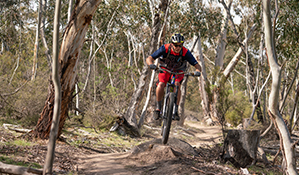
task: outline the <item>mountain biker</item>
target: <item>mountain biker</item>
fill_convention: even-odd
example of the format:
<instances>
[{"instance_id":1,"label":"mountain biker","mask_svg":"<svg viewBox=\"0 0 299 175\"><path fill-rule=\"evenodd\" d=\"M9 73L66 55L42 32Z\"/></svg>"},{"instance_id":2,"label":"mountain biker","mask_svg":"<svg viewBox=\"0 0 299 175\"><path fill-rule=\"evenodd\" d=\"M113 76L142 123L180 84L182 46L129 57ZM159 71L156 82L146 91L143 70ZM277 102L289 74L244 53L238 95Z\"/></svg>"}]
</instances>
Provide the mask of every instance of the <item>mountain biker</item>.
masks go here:
<instances>
[{"instance_id":1,"label":"mountain biker","mask_svg":"<svg viewBox=\"0 0 299 175\"><path fill-rule=\"evenodd\" d=\"M167 69L173 72L182 72L186 70L187 66L187 61L197 69L194 73L195 76L201 76L201 67L196 60L192 54L188 49L183 46L184 41L184 37L181 33L176 33L171 36L171 43L166 44L162 46L151 55L152 56L147 57L146 62L150 69L155 69L158 67L154 64L154 60L162 56L159 61L160 61L160 68ZM158 77L159 81L157 85L156 92L156 108L153 116L155 120L159 120L161 113L162 103L164 92L164 88L171 77L169 72L164 71L159 73ZM175 85L179 87L178 91L177 102L175 105L175 110L173 116L173 120L180 120L178 113L178 106L180 99L181 92L180 87L181 81L183 80L184 74L178 74L180 75L175 75L176 77Z\"/></svg>"}]
</instances>

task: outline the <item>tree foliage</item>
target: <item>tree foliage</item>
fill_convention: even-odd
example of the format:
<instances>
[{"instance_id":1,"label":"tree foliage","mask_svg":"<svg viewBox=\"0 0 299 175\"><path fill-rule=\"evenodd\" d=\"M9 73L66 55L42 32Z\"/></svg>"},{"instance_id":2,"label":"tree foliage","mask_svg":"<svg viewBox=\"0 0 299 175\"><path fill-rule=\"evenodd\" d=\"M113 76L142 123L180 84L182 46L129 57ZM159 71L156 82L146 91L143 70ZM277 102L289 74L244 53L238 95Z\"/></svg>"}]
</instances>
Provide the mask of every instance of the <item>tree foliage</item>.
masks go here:
<instances>
[{"instance_id":1,"label":"tree foliage","mask_svg":"<svg viewBox=\"0 0 299 175\"><path fill-rule=\"evenodd\" d=\"M101 117L103 113L111 112L111 115L124 112L128 106L131 96L136 88L141 69L144 64L144 58L149 55L149 46L151 33L152 9L155 13L160 5L158 1L132 0L113 1L102 1L92 20L92 24L87 32L77 68L77 81L79 89L79 108L84 112L84 117L96 118L99 122L104 121ZM1 63L0 70L1 89L0 94L11 92L20 86L31 77L30 68L32 64L35 28L37 12L33 5L38 2L29 0L15 1L1 1L0 22L0 42L5 48L0 58ZM165 42L169 42L169 38L173 32L182 32L186 39L186 47L191 49L193 42L192 38L200 31L202 40L202 45L206 62L207 74L211 82L217 79L221 70L215 73L213 62L216 56L215 49L223 16L221 5L216 1L208 1L214 5L206 4L202 1L193 0L187 1L170 1L169 18L163 19L168 21L165 34L166 38ZM280 57L279 63L284 64L283 89L287 89L293 77L298 54L298 8L298 3L294 0L292 1L279 3L279 14L275 22L276 26L275 38L277 43L277 53ZM260 68L259 80L265 80L269 70L264 52L260 47L262 31L261 14L261 1L238 1L233 3L232 9L234 19L239 18L240 22L235 24L240 38L244 38L246 33L254 23L258 24L258 28L248 45L249 53L255 68ZM245 76L245 54L241 58L241 63L236 66L230 81L225 83L225 89L228 99L227 103L236 102L231 107L228 116L236 116L235 114L242 116L230 122L236 125L242 122L240 118L247 117L249 104L249 99ZM26 103L28 97L15 104L16 99L23 97L17 93L13 96L8 96L0 109L2 115L8 115L4 111L11 107L10 116L18 116L21 109L31 103ZM48 78L51 73L48 69L44 46L41 43L38 62L37 77L36 84L46 86ZM48 1L46 5L46 9L43 13L43 17L46 22L45 31L45 36L51 50L52 41L54 2ZM230 24L228 28L226 53L224 59L224 65L227 65L239 47L237 37ZM197 90L197 81L192 80L187 89L187 101L186 108L200 111L200 101ZM68 2L64 0L62 4L62 11L60 32L63 33L68 24L67 15ZM285 117L289 115L293 100L289 98L286 103ZM70 114L74 115L75 98L74 97ZM87 88L83 91L85 80L89 77ZM28 117L34 114L24 113L22 117ZM259 88L263 85L264 81L258 81ZM237 94L238 98L232 97L232 91ZM42 91L35 94L46 93L45 87ZM264 91L269 94L269 85ZM238 101L244 102L243 106L238 105ZM29 83L25 86L33 87L34 84ZM294 94L294 88L292 88L290 97ZM34 115L38 115L40 111L36 110ZM149 8L152 1L154 8ZM131 65L129 62L131 57L133 61ZM263 58L259 57L262 51ZM16 74L12 77L14 70ZM141 108L136 110L140 112ZM19 62L17 67L18 57Z\"/></svg>"}]
</instances>

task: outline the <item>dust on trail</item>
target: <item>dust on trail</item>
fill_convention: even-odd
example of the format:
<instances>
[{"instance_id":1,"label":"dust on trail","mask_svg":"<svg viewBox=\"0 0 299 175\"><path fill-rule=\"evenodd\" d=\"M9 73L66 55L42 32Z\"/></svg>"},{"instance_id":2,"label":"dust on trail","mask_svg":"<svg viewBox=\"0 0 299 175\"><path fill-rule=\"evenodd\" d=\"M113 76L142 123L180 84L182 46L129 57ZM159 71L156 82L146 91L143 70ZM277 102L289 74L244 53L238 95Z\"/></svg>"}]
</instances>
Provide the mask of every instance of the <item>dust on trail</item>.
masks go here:
<instances>
[{"instance_id":1,"label":"dust on trail","mask_svg":"<svg viewBox=\"0 0 299 175\"><path fill-rule=\"evenodd\" d=\"M126 158L130 153L117 153L101 154L97 153L97 154L88 155L84 156L81 155L79 158L82 162L83 164L78 165L79 174L92 175L92 174L97 175L131 175L132 173L126 169L124 165L120 163L122 159Z\"/></svg>"},{"instance_id":2,"label":"dust on trail","mask_svg":"<svg viewBox=\"0 0 299 175\"><path fill-rule=\"evenodd\" d=\"M194 135L197 139L197 140L193 142L194 141L187 142L191 145L195 147L198 147L204 145L209 145L217 143L219 143L222 138L222 134L221 127L217 126L208 126L202 125L198 122L189 122L187 121L185 125L192 127L197 129L197 131Z\"/></svg>"},{"instance_id":3,"label":"dust on trail","mask_svg":"<svg viewBox=\"0 0 299 175\"><path fill-rule=\"evenodd\" d=\"M78 157L81 163L79 164L78 169L79 174L90 175L116 175L147 174L153 174L151 173L160 174L164 174L165 169L171 171L171 166L173 171L173 172L177 172L179 167L183 169L181 165L179 166L175 163L166 165L164 165L168 167L163 167L163 165L158 162L149 161L141 160L146 157L150 158L151 156L147 156L147 154L162 154L154 150L145 150L144 157L137 157L143 155L133 156L131 152L123 153L117 153L101 154L97 153L89 155L82 155ZM185 128L189 128L184 130L187 134L188 132L196 138L186 142L191 145L189 147L198 147L204 145L208 145L218 143L222 137L221 132L221 128L218 126L204 126L199 122L195 122L185 121ZM176 154L175 148L171 146L169 142L169 146ZM170 138L170 142L172 138L176 138L171 133ZM164 148L162 144L161 147L157 150L162 149L170 149L168 148ZM161 162L165 163L162 159ZM151 162L155 162L153 165ZM137 167L143 167L141 168L135 168ZM157 170L161 168L161 171ZM185 167L189 170L190 168ZM174 161L179 161L175 159ZM150 162L151 164L147 165Z\"/></svg>"}]
</instances>

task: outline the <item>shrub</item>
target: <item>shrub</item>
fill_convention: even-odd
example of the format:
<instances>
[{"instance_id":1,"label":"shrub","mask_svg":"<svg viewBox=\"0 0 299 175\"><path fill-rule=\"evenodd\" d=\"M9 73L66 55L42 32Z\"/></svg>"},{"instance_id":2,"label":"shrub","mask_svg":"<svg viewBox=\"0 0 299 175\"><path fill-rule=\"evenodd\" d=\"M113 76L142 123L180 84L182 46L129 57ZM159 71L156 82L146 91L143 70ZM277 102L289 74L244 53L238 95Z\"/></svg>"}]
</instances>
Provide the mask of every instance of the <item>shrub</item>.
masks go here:
<instances>
[{"instance_id":1,"label":"shrub","mask_svg":"<svg viewBox=\"0 0 299 175\"><path fill-rule=\"evenodd\" d=\"M226 121L234 126L236 126L241 123L242 123L243 119L244 118L248 118L251 114L252 107L248 99L241 93L243 92L238 92L234 94L230 94L228 100L229 98L230 104L230 108L225 115L225 117Z\"/></svg>"}]
</instances>

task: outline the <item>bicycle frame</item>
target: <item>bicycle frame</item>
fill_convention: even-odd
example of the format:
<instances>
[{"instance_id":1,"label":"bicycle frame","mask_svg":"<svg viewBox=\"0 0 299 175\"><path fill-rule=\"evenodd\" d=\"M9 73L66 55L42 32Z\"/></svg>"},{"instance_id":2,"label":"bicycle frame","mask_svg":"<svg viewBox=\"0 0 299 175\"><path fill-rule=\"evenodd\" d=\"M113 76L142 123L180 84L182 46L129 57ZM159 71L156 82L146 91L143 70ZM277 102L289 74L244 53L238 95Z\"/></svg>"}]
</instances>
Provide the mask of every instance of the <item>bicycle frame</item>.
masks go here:
<instances>
[{"instance_id":1,"label":"bicycle frame","mask_svg":"<svg viewBox=\"0 0 299 175\"><path fill-rule=\"evenodd\" d=\"M162 144L167 144L168 139L172 121L174 112L175 111L177 110L176 107L178 91L179 86L175 85L176 75L183 74L184 74L187 76L192 75L190 76L194 76L195 75L191 73L181 72L173 72L159 67L155 70L165 71L171 74L171 78L170 81L167 82L166 87L166 91L164 97L164 101L162 115L163 122L161 136L162 134Z\"/></svg>"},{"instance_id":2,"label":"bicycle frame","mask_svg":"<svg viewBox=\"0 0 299 175\"><path fill-rule=\"evenodd\" d=\"M176 104L177 100L178 90L179 87L176 85L175 84L175 79L176 81L175 74L171 74L171 76L172 76L170 81L167 82L166 87L165 97L164 98L162 118L164 119L166 117L165 114L166 114L167 100L169 96L169 93L172 92L176 93L175 94L175 103ZM174 106L174 110L176 110L175 107L177 105L175 105ZM174 87L176 89L175 92L174 91Z\"/></svg>"}]
</instances>

